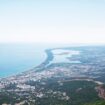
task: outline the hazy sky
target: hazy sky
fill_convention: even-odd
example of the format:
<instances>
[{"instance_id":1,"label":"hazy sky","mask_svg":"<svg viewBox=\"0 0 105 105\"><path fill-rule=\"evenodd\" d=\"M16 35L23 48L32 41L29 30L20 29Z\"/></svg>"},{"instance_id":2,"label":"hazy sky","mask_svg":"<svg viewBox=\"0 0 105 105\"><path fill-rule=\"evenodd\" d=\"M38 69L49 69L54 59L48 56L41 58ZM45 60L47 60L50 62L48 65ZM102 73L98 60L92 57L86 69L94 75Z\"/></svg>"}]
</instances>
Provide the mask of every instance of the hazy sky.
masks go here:
<instances>
[{"instance_id":1,"label":"hazy sky","mask_svg":"<svg viewBox=\"0 0 105 105\"><path fill-rule=\"evenodd\" d=\"M63 43L105 43L105 0L0 0L0 42L49 42L54 43L52 42Z\"/></svg>"}]
</instances>

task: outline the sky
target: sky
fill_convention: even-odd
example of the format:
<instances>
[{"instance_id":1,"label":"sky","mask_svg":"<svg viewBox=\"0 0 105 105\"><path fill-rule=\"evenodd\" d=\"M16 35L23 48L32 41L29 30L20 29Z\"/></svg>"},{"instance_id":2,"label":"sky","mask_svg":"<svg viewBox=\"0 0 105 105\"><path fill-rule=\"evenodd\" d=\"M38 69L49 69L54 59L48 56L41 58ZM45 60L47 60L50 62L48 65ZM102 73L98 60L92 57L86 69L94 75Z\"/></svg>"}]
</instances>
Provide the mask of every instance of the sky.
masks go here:
<instances>
[{"instance_id":1,"label":"sky","mask_svg":"<svg viewBox=\"0 0 105 105\"><path fill-rule=\"evenodd\" d=\"M30 43L34 42L45 43L105 43L105 0L0 0L0 43L14 42L23 43Z\"/></svg>"}]
</instances>

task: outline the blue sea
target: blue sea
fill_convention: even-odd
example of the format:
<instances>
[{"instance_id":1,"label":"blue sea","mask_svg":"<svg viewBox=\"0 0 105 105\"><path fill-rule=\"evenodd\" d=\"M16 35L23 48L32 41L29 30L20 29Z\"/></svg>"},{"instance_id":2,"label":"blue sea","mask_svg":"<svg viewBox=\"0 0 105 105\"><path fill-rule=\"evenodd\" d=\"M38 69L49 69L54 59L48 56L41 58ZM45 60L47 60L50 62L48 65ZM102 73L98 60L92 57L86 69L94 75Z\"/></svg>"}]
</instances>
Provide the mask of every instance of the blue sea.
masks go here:
<instances>
[{"instance_id":1,"label":"blue sea","mask_svg":"<svg viewBox=\"0 0 105 105\"><path fill-rule=\"evenodd\" d=\"M10 44L0 44L0 77L6 77L12 75L17 74L30 69L34 67L39 65L40 64L46 59L46 55L44 51L47 47L48 49L48 46L40 44L17 44L12 43Z\"/></svg>"},{"instance_id":2,"label":"blue sea","mask_svg":"<svg viewBox=\"0 0 105 105\"><path fill-rule=\"evenodd\" d=\"M9 44L0 44L0 78L9 76L20 73L24 71L28 70L39 65L45 60L47 56L45 52L45 49L58 47L62 47L62 45L54 44L50 45L52 44L38 44L40 43L34 44L20 44L13 43Z\"/></svg>"}]
</instances>

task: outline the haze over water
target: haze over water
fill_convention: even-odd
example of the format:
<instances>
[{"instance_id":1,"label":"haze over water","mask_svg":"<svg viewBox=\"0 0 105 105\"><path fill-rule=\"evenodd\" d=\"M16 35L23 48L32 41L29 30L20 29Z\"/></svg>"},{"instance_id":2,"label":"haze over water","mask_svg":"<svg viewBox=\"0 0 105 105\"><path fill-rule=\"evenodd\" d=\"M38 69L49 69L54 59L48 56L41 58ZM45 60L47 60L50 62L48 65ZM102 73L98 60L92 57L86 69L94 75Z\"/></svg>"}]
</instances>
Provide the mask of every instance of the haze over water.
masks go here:
<instances>
[{"instance_id":1,"label":"haze over water","mask_svg":"<svg viewBox=\"0 0 105 105\"><path fill-rule=\"evenodd\" d=\"M40 64L40 63L44 61L45 57L44 49L49 48L51 48L51 45L47 44L41 45L37 44L33 45L18 44L20 45L15 44L15 46L13 43L67 43L71 44L74 43L80 43L91 44L89 43L96 44L105 44L105 0L54 0L50 1L46 0L40 0L38 1L34 0L28 1L30 0L1 0L0 3L0 43L10 43L12 44L0 44L0 77L2 77L18 73L34 67ZM55 47L59 44L55 44L54 47Z\"/></svg>"}]
</instances>

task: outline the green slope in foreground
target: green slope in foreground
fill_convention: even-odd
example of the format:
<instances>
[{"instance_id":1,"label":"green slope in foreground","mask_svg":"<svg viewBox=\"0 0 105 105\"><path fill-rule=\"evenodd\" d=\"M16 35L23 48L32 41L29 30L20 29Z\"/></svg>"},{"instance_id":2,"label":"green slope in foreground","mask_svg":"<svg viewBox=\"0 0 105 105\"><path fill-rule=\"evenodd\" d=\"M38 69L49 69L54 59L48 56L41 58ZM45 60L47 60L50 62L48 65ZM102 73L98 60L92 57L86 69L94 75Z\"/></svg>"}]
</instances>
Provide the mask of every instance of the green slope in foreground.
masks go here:
<instances>
[{"instance_id":1,"label":"green slope in foreground","mask_svg":"<svg viewBox=\"0 0 105 105\"><path fill-rule=\"evenodd\" d=\"M87 104L83 104L86 105L105 105L105 101L96 101L98 102Z\"/></svg>"}]
</instances>

